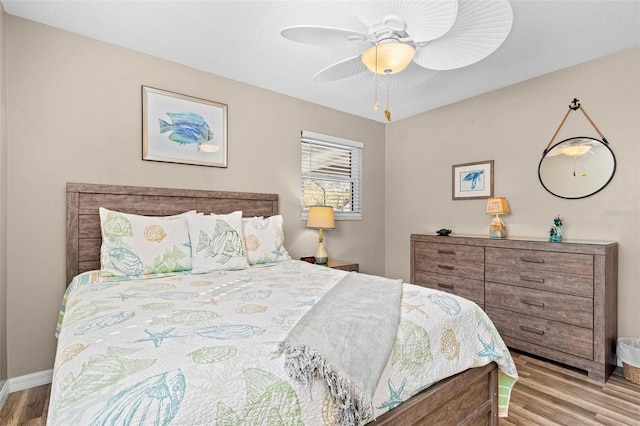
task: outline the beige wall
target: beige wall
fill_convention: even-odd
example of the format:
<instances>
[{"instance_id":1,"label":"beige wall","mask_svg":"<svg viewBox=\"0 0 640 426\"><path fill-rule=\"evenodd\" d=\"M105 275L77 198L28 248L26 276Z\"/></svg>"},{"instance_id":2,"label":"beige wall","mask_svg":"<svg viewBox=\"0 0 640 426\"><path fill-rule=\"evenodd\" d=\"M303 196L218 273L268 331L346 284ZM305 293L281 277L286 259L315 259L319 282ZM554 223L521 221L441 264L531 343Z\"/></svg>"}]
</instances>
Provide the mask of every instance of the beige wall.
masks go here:
<instances>
[{"instance_id":1,"label":"beige wall","mask_svg":"<svg viewBox=\"0 0 640 426\"><path fill-rule=\"evenodd\" d=\"M0 4L0 390L7 379L7 341L6 337L7 321L7 221L7 154L6 111L7 103L6 99L5 56L5 17L4 10Z\"/></svg>"},{"instance_id":2,"label":"beige wall","mask_svg":"<svg viewBox=\"0 0 640 426\"><path fill-rule=\"evenodd\" d=\"M495 195L507 197L512 213L503 217L511 236L545 238L555 215L560 214L565 225L563 231L565 238L611 240L619 242L619 336L640 337L640 317L637 310L640 296L640 112L640 47L553 73L391 124L386 126L386 245L385 260L387 276L409 279L409 238L411 233L432 233L443 226L461 234L488 234L489 217L484 214L486 200L451 200L451 165L486 160L495 160ZM580 100L584 108L607 139L617 158L617 172L608 187L593 196L577 200L562 199L547 193L538 181L537 169L542 153L575 96ZM573 136L598 136L579 111L571 113L556 141Z\"/></svg>"},{"instance_id":3,"label":"beige wall","mask_svg":"<svg viewBox=\"0 0 640 426\"><path fill-rule=\"evenodd\" d=\"M285 218L286 244L293 257L314 254L317 243L317 231L306 229L299 215L300 161L299 140L302 129L365 142L363 184L364 220L338 222L337 229L326 233L326 247L330 256L359 262L364 272L384 274L384 135L383 125L251 86L7 15L8 113L8 266L8 376L14 377L52 368L56 341L53 336L59 305L65 286L65 185L67 181L204 189L279 193L280 209ZM141 84L228 104L229 156L227 169L141 161Z\"/></svg>"},{"instance_id":4,"label":"beige wall","mask_svg":"<svg viewBox=\"0 0 640 426\"><path fill-rule=\"evenodd\" d=\"M556 213L564 218L566 238L612 239L620 242L620 335L640 336L640 324L634 308L640 298L639 274L640 236L640 150L640 89L638 80L640 49L623 52L394 123L386 126L220 77L6 15L2 33L6 52L6 91L7 119L0 122L0 228L6 248L6 262L0 246L0 311L6 307L6 323L0 314L0 377L15 377L52 368L56 341L53 336L59 303L65 287L64 276L64 190L66 181L279 193L288 247L294 257L314 253L317 233L306 229L299 217L299 132L303 129L364 141L364 221L339 222L337 229L326 233L325 243L331 256L359 262L363 272L409 279L409 235L448 227L459 233L485 234L489 221L484 213L485 201L451 201L451 164L490 159L496 160L496 194L508 197L513 213L505 218L512 236L544 236ZM229 167L225 169L141 161L141 84L229 104ZM537 167L541 154L573 97L578 97L612 145L618 159L618 172L605 191L583 200L563 200L546 193L537 180ZM567 135L590 128L581 116L574 114L566 126Z\"/></svg>"}]
</instances>

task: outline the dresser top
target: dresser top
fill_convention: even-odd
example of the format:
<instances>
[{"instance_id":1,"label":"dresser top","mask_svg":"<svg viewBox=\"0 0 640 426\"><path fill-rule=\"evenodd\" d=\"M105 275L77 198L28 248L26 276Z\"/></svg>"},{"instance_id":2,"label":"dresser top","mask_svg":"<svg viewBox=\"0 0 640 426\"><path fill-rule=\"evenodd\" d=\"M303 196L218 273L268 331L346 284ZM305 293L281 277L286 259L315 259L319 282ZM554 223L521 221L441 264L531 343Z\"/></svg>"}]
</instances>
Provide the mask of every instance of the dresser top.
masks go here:
<instances>
[{"instance_id":1,"label":"dresser top","mask_svg":"<svg viewBox=\"0 0 640 426\"><path fill-rule=\"evenodd\" d=\"M411 241L420 241L440 243L471 245L478 246L545 250L550 251L601 254L608 248L617 248L617 242L611 241L581 240L566 239L561 242L549 242L546 238L526 237L511 237L503 239L497 239L482 235L453 234L449 236L442 236L427 234L411 234Z\"/></svg>"}]
</instances>

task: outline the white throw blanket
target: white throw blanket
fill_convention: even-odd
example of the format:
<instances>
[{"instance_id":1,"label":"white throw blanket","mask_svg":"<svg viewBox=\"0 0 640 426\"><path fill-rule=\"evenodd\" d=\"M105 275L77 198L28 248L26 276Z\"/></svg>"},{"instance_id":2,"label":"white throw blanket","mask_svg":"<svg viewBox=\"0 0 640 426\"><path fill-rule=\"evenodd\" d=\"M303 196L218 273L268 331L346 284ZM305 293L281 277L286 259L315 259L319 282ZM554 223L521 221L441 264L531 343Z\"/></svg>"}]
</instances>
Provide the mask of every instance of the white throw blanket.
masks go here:
<instances>
[{"instance_id":1,"label":"white throw blanket","mask_svg":"<svg viewBox=\"0 0 640 426\"><path fill-rule=\"evenodd\" d=\"M285 368L289 376L311 385L314 378L324 381L335 399L337 407L336 420L341 425L361 425L373 417L372 398L383 370L391 353L399 324L402 281L351 272L346 276L316 304L295 326L280 345L280 351L286 353Z\"/></svg>"}]
</instances>

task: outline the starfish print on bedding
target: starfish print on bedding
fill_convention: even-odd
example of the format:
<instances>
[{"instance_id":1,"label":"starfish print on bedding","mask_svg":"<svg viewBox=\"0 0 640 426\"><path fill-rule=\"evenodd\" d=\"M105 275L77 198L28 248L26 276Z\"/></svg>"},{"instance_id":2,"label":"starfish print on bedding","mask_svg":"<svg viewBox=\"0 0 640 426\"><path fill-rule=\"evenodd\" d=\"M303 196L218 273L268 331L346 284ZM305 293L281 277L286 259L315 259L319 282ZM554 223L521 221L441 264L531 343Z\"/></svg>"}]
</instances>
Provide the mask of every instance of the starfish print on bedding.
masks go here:
<instances>
[{"instance_id":1,"label":"starfish print on bedding","mask_svg":"<svg viewBox=\"0 0 640 426\"><path fill-rule=\"evenodd\" d=\"M424 305L418 305L410 304L405 302L401 302L401 306L405 308L405 313L410 313L410 312L415 310L423 314L428 317L428 314L420 308Z\"/></svg>"},{"instance_id":2,"label":"starfish print on bedding","mask_svg":"<svg viewBox=\"0 0 640 426\"><path fill-rule=\"evenodd\" d=\"M152 341L157 349L165 338L176 337L187 337L183 335L173 335L169 334L176 328L172 328L161 332L153 332L148 330L144 330L149 336L148 338L144 338L136 340L130 343L135 343L148 341Z\"/></svg>"},{"instance_id":3,"label":"starfish print on bedding","mask_svg":"<svg viewBox=\"0 0 640 426\"><path fill-rule=\"evenodd\" d=\"M485 342L478 333L478 337L484 348L483 351L477 353L478 356L488 358L492 360L499 358L503 355L495 350L495 342Z\"/></svg>"},{"instance_id":4,"label":"starfish print on bedding","mask_svg":"<svg viewBox=\"0 0 640 426\"><path fill-rule=\"evenodd\" d=\"M121 301L125 301L131 298L134 298L138 296L139 294L140 293L131 294L119 293L119 296L109 296L109 298L121 298Z\"/></svg>"},{"instance_id":5,"label":"starfish print on bedding","mask_svg":"<svg viewBox=\"0 0 640 426\"><path fill-rule=\"evenodd\" d=\"M280 247L276 244L276 247L271 253L275 255L275 259L274 260L276 261L281 257L283 256L283 253Z\"/></svg>"},{"instance_id":6,"label":"starfish print on bedding","mask_svg":"<svg viewBox=\"0 0 640 426\"><path fill-rule=\"evenodd\" d=\"M406 384L406 377L400 386L400 388L396 390L391 379L388 379L388 386L390 395L390 399L381 404L378 408L381 409L386 408L390 410L398 406L403 402L400 395L403 391Z\"/></svg>"},{"instance_id":7,"label":"starfish print on bedding","mask_svg":"<svg viewBox=\"0 0 640 426\"><path fill-rule=\"evenodd\" d=\"M218 305L217 300L216 302L215 297L213 297L208 300L201 301L197 302L199 307L200 306L207 305L207 304L214 305Z\"/></svg>"},{"instance_id":8,"label":"starfish print on bedding","mask_svg":"<svg viewBox=\"0 0 640 426\"><path fill-rule=\"evenodd\" d=\"M300 301L296 300L296 302L298 305L298 307L307 306L314 306L315 304L315 299L311 299L307 301Z\"/></svg>"}]
</instances>

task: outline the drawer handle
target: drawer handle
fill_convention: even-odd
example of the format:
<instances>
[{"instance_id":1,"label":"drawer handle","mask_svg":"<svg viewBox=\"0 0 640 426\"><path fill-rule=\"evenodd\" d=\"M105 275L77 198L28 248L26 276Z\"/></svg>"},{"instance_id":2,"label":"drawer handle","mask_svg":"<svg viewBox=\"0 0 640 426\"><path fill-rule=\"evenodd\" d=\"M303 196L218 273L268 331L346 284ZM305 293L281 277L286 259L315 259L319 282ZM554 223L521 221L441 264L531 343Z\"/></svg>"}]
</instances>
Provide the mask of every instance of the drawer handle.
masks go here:
<instances>
[{"instance_id":1,"label":"drawer handle","mask_svg":"<svg viewBox=\"0 0 640 426\"><path fill-rule=\"evenodd\" d=\"M438 252L440 254L454 255L455 253L455 251L451 250L446 250L438 249L437 253Z\"/></svg>"},{"instance_id":2,"label":"drawer handle","mask_svg":"<svg viewBox=\"0 0 640 426\"><path fill-rule=\"evenodd\" d=\"M437 285L437 286L441 288L452 289L454 288L454 285L450 284L442 283L438 282Z\"/></svg>"},{"instance_id":3,"label":"drawer handle","mask_svg":"<svg viewBox=\"0 0 640 426\"><path fill-rule=\"evenodd\" d=\"M539 283L543 283L545 282L544 278L525 277L521 276L520 276L521 281L525 281Z\"/></svg>"},{"instance_id":4,"label":"drawer handle","mask_svg":"<svg viewBox=\"0 0 640 426\"><path fill-rule=\"evenodd\" d=\"M522 262L533 263L545 263L544 259L532 258L524 257L520 257L520 259Z\"/></svg>"},{"instance_id":5,"label":"drawer handle","mask_svg":"<svg viewBox=\"0 0 640 426\"><path fill-rule=\"evenodd\" d=\"M438 264L437 267L441 269L452 270L454 269L454 266Z\"/></svg>"},{"instance_id":6,"label":"drawer handle","mask_svg":"<svg viewBox=\"0 0 640 426\"><path fill-rule=\"evenodd\" d=\"M544 302L541 302L532 300L524 299L520 299L520 302L524 304L539 307L544 307Z\"/></svg>"},{"instance_id":7,"label":"drawer handle","mask_svg":"<svg viewBox=\"0 0 640 426\"><path fill-rule=\"evenodd\" d=\"M520 326L520 329L523 331L532 333L540 335L544 335L544 330L542 330L526 326Z\"/></svg>"}]
</instances>

